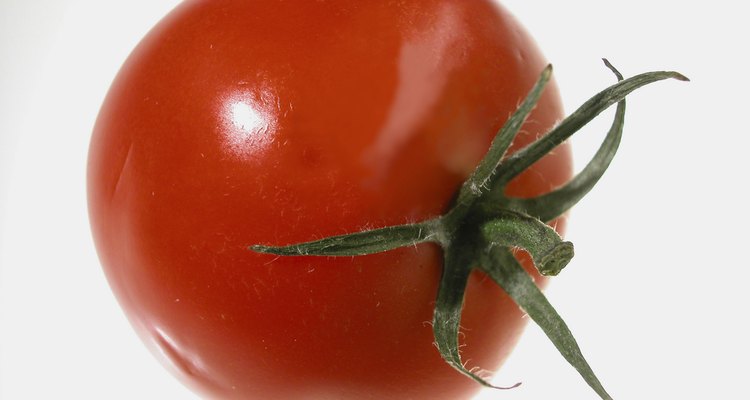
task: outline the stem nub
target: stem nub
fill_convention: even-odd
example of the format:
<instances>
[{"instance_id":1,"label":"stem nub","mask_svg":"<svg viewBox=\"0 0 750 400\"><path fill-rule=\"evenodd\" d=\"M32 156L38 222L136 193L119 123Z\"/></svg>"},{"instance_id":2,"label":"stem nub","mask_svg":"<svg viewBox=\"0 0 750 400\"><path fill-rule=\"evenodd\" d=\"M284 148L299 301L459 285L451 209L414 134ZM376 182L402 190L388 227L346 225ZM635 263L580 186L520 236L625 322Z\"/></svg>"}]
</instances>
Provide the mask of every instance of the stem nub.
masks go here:
<instances>
[{"instance_id":1,"label":"stem nub","mask_svg":"<svg viewBox=\"0 0 750 400\"><path fill-rule=\"evenodd\" d=\"M504 209L501 216L486 223L481 227L485 240L492 244L507 247L519 247L529 252L538 270L544 275L557 275L568 263L574 256L573 244L562 240L554 229L535 218L525 214Z\"/></svg>"}]
</instances>

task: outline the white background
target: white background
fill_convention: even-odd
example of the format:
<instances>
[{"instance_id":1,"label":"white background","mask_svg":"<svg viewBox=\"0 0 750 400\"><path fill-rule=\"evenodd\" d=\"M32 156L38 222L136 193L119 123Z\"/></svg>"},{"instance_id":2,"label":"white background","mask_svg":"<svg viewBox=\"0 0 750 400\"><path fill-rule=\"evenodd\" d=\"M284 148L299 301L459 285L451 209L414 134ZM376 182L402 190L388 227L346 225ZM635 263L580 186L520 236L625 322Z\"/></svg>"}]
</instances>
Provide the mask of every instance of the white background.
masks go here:
<instances>
[{"instance_id":1,"label":"white background","mask_svg":"<svg viewBox=\"0 0 750 400\"><path fill-rule=\"evenodd\" d=\"M654 69L677 69L692 78L692 83L664 82L645 89L630 98L625 135L619 154L602 183L573 211L568 238L576 243L577 256L547 293L576 335L590 361L611 393L618 399L703 399L750 398L747 384L748 336L748 228L747 155L748 78L747 21L738 1L691 2L674 0L584 0L548 1L508 0L504 2L528 28L552 62L568 111L614 80L598 59L607 56L626 76ZM84 178L88 140L98 108L118 67L143 34L178 2L174 0L128 2L107 0L0 0L0 399L195 399L157 363L135 336L113 298L98 264L88 229ZM513 356L497 376L498 383L525 382L520 388L507 392L483 391L480 399L596 399L535 326L531 326ZM579 168L592 153L609 123L605 118L573 139Z\"/></svg>"}]
</instances>

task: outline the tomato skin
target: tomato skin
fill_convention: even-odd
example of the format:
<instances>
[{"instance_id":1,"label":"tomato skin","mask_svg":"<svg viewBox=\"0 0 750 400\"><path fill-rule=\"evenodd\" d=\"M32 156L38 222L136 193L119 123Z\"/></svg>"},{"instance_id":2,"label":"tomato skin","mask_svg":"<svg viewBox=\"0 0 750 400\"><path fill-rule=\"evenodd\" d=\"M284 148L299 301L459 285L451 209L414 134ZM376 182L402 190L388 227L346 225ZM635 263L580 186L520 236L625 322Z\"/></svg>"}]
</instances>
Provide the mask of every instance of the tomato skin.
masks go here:
<instances>
[{"instance_id":1,"label":"tomato skin","mask_svg":"<svg viewBox=\"0 0 750 400\"><path fill-rule=\"evenodd\" d=\"M525 95L546 63L530 37L507 12L490 1L426 0L417 2L333 0L312 2L211 0L183 2L148 34L122 67L102 107L91 141L88 171L90 219L99 256L112 289L140 337L169 368L195 391L212 398L303 399L455 399L471 397L481 387L446 364L435 349L430 324L441 267L440 249L427 245L353 258L277 257L247 251L248 244L285 244L434 217L445 211L458 187L480 159L496 131ZM521 312L494 283L475 272L468 288L462 322L467 366L496 369L511 350L525 323ZM514 196L533 196L566 182L571 174L569 150L565 145L518 177L508 188ZM555 84L551 84L514 145L516 150L547 130L563 116Z\"/></svg>"}]
</instances>

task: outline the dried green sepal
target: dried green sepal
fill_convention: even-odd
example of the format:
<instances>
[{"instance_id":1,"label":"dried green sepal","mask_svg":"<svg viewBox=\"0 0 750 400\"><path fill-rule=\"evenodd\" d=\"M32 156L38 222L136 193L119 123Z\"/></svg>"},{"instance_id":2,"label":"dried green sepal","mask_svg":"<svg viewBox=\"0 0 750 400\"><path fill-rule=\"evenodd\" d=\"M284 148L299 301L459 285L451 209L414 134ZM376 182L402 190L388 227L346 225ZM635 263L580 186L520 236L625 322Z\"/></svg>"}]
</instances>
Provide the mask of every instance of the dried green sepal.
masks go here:
<instances>
[{"instance_id":1,"label":"dried green sepal","mask_svg":"<svg viewBox=\"0 0 750 400\"><path fill-rule=\"evenodd\" d=\"M610 165L618 149L622 136L626 106L626 100L623 99L618 103L612 125L605 138L594 156L589 162L576 176L563 186L543 195L532 198L508 198L506 205L509 209L521 210L543 221L550 221L560 216L584 197L596 184ZM623 77L607 60L603 60L621 82Z\"/></svg>"},{"instance_id":2,"label":"dried green sepal","mask_svg":"<svg viewBox=\"0 0 750 400\"><path fill-rule=\"evenodd\" d=\"M507 248L490 245L483 254L481 266L483 271L495 281L527 314L542 330L563 356L581 375L589 385L602 399L611 400L610 396L603 387L584 357L576 341L566 324L528 274Z\"/></svg>"}]
</instances>

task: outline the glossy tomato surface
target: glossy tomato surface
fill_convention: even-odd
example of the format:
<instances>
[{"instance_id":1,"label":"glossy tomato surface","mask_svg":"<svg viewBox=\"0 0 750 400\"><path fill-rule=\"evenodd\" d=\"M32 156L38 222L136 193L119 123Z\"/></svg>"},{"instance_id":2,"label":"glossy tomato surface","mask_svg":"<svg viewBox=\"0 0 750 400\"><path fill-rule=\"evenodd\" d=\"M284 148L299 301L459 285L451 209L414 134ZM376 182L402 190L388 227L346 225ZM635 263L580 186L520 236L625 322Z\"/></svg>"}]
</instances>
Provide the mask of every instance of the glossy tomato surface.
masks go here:
<instances>
[{"instance_id":1,"label":"glossy tomato surface","mask_svg":"<svg viewBox=\"0 0 750 400\"><path fill-rule=\"evenodd\" d=\"M114 82L99 115L91 143L88 170L90 217L99 256L113 291L141 338L189 387L212 399L458 399L471 397L481 387L443 362L434 345L430 323L441 269L441 250L428 244L363 257L278 257L250 252L250 244L286 244L434 217L445 211L458 187L484 154L494 134L527 93L546 63L529 36L505 10L485 0L360 1L205 0L184 2L156 26L132 53ZM462 323L463 358L472 366L495 370L511 350L524 324L521 310L493 283L476 272L469 283ZM508 190L517 196L536 195L564 183L571 175L569 150L563 146L515 180ZM557 89L551 84L514 145L516 149L548 130L562 115Z\"/></svg>"}]
</instances>

